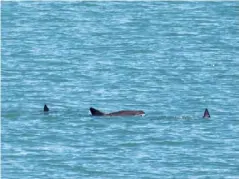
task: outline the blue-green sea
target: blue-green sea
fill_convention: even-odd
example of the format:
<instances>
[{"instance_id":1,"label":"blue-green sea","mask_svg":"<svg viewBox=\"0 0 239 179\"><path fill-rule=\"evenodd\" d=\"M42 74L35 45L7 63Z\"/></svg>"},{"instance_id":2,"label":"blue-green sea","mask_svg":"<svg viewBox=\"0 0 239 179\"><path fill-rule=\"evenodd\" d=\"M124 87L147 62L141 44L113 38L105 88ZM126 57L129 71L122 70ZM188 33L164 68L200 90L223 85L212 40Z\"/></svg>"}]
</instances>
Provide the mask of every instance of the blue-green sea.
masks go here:
<instances>
[{"instance_id":1,"label":"blue-green sea","mask_svg":"<svg viewBox=\"0 0 239 179\"><path fill-rule=\"evenodd\" d=\"M1 2L1 136L1 160L2 178L8 179L172 179L239 179L239 2L173 2L169 1L161 2L129 2L125 1L111 2L104 1L78 2L50 2L24 2ZM145 117L92 117L89 112L90 106L107 113L122 110L145 110ZM211 119L202 118L205 107L210 111ZM44 114L43 109L44 104L48 105L50 112Z\"/></svg>"}]
</instances>

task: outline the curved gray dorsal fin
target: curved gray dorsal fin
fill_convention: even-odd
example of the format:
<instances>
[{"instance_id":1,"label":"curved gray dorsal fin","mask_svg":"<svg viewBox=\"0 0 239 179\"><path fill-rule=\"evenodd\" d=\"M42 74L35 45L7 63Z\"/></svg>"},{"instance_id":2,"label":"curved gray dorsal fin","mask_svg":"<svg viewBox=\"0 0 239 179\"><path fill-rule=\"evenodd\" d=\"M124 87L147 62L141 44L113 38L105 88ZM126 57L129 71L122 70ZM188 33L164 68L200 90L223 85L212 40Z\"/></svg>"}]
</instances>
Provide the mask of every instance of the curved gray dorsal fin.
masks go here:
<instances>
[{"instance_id":1,"label":"curved gray dorsal fin","mask_svg":"<svg viewBox=\"0 0 239 179\"><path fill-rule=\"evenodd\" d=\"M91 107L90 110L91 114L94 116L101 116L106 115L104 113L96 109Z\"/></svg>"},{"instance_id":2,"label":"curved gray dorsal fin","mask_svg":"<svg viewBox=\"0 0 239 179\"><path fill-rule=\"evenodd\" d=\"M210 115L208 109L206 108L204 112L203 118L210 118Z\"/></svg>"},{"instance_id":3,"label":"curved gray dorsal fin","mask_svg":"<svg viewBox=\"0 0 239 179\"><path fill-rule=\"evenodd\" d=\"M44 112L48 112L49 110L49 109L45 103L44 108Z\"/></svg>"}]
</instances>

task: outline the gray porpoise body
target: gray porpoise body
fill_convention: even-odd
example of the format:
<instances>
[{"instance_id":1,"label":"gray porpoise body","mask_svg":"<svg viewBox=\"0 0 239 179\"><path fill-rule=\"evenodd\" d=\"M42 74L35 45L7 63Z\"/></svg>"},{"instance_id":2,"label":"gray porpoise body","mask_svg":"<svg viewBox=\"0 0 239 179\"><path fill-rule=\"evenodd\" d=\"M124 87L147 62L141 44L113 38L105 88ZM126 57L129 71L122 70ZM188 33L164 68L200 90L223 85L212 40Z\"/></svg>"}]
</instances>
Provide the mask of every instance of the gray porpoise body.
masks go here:
<instances>
[{"instance_id":1,"label":"gray porpoise body","mask_svg":"<svg viewBox=\"0 0 239 179\"><path fill-rule=\"evenodd\" d=\"M141 110L125 110L109 113L104 113L96 109L92 108L90 108L90 113L91 111L92 116L140 116L145 115L145 112Z\"/></svg>"}]
</instances>

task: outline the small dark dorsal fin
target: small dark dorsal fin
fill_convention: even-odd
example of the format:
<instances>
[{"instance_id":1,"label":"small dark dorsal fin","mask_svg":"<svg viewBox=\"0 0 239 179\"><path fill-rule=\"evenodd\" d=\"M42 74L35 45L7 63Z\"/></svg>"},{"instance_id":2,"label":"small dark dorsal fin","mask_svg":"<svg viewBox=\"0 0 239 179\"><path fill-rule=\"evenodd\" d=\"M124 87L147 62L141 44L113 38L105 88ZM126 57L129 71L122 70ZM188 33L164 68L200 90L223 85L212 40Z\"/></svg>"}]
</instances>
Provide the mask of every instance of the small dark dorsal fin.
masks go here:
<instances>
[{"instance_id":1,"label":"small dark dorsal fin","mask_svg":"<svg viewBox=\"0 0 239 179\"><path fill-rule=\"evenodd\" d=\"M104 113L96 109L91 107L90 110L90 111L93 117L94 116L101 116L106 115Z\"/></svg>"},{"instance_id":2,"label":"small dark dorsal fin","mask_svg":"<svg viewBox=\"0 0 239 179\"><path fill-rule=\"evenodd\" d=\"M203 118L210 118L210 115L208 109L206 108L204 112Z\"/></svg>"},{"instance_id":3,"label":"small dark dorsal fin","mask_svg":"<svg viewBox=\"0 0 239 179\"><path fill-rule=\"evenodd\" d=\"M45 103L44 108L44 112L48 112L49 110L49 109Z\"/></svg>"}]
</instances>

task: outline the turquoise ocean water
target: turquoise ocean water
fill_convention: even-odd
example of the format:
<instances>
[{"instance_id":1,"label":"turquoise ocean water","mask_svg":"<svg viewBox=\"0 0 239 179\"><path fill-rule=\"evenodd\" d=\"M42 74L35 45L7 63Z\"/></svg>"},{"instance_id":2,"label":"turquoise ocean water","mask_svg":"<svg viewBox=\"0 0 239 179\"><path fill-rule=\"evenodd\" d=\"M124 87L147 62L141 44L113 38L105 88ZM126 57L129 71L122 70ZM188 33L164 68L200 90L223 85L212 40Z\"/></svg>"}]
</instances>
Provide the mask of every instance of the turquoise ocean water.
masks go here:
<instances>
[{"instance_id":1,"label":"turquoise ocean water","mask_svg":"<svg viewBox=\"0 0 239 179\"><path fill-rule=\"evenodd\" d=\"M133 179L196 178L235 179L239 178L239 21L239 2L2 2L1 6L2 12L2 70L2 117L2 178L47 179L74 179L78 178L105 179L119 179L124 178ZM145 110L145 117L90 117L88 107L94 107L106 112L128 109ZM202 119L203 112L206 107L211 114L211 120ZM50 107L50 113L45 115L42 111L45 103Z\"/></svg>"}]
</instances>

